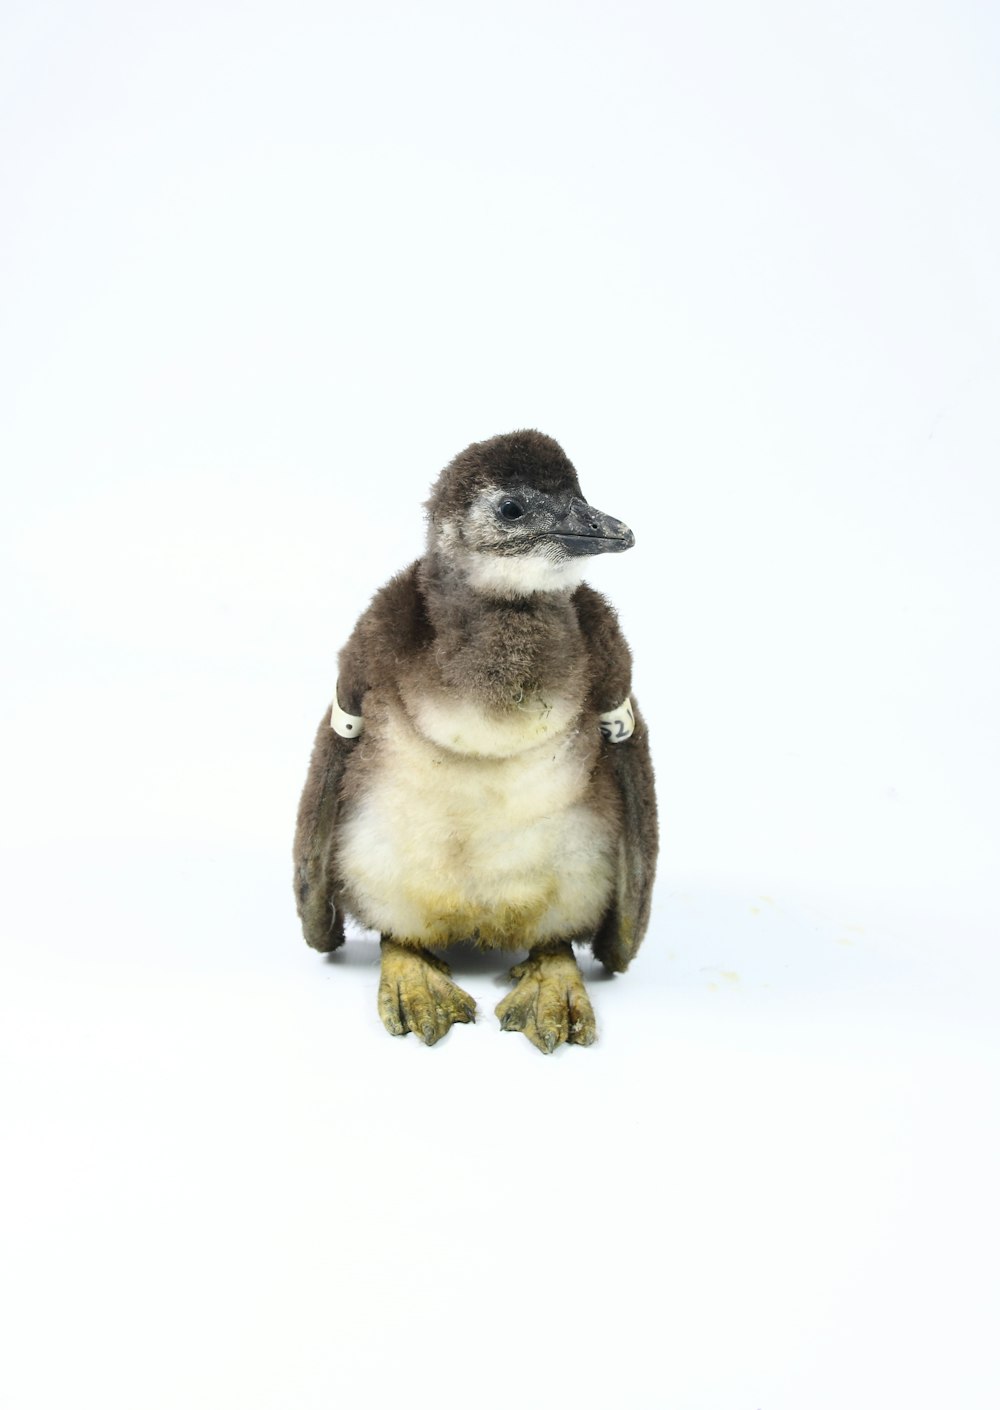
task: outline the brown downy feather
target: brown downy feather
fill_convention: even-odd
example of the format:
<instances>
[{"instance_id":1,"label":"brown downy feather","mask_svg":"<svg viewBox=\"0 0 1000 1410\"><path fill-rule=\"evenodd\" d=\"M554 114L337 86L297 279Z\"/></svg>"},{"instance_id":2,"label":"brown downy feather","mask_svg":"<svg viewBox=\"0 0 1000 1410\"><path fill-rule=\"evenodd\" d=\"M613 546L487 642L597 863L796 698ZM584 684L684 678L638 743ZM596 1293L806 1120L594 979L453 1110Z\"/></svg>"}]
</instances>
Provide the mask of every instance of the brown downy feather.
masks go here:
<instances>
[{"instance_id":1,"label":"brown downy feather","mask_svg":"<svg viewBox=\"0 0 1000 1410\"><path fill-rule=\"evenodd\" d=\"M337 832L347 811L363 797L379 766L379 701L398 700L401 686L420 695L451 694L500 717L516 711L524 700L556 691L579 702L581 742L589 762L588 807L612 826L619 839L616 884L597 933L563 938L592 941L595 954L610 970L624 970L634 955L647 927L658 846L654 783L645 724L637 710L633 738L618 745L599 738L596 716L617 708L631 693L631 657L611 605L586 584L570 592L541 592L509 600L470 590L434 535L437 529L461 516L479 495L496 484L525 483L545 493L581 493L575 470L555 440L530 430L471 445L443 470L427 503L431 537L428 552L378 591L339 655L339 704L343 710L365 717L365 732L356 740L343 740L331 731L328 713L320 724L299 812L295 846L296 899L308 943L325 951L342 944L345 913L369 923L351 899L350 880L338 868Z\"/></svg>"}]
</instances>

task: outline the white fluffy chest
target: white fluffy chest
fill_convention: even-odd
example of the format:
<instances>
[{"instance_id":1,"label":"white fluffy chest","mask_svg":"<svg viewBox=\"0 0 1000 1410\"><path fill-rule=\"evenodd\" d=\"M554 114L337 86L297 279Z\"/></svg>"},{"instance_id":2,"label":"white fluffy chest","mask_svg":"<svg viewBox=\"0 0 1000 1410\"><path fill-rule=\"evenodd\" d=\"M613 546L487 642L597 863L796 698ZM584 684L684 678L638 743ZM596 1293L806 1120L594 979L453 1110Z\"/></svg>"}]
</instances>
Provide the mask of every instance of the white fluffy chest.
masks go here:
<instances>
[{"instance_id":1,"label":"white fluffy chest","mask_svg":"<svg viewBox=\"0 0 1000 1410\"><path fill-rule=\"evenodd\" d=\"M515 720L489 721L471 707L448 711L432 704L408 714L394 704L379 711L368 739L370 767L365 793L344 821L338 842L337 866L354 910L368 925L399 938L441 943L476 935L487 944L530 945L541 939L585 934L599 923L610 893L612 842L609 823L588 804L588 783L597 742L568 727L575 713L570 707L553 705Z\"/></svg>"}]
</instances>

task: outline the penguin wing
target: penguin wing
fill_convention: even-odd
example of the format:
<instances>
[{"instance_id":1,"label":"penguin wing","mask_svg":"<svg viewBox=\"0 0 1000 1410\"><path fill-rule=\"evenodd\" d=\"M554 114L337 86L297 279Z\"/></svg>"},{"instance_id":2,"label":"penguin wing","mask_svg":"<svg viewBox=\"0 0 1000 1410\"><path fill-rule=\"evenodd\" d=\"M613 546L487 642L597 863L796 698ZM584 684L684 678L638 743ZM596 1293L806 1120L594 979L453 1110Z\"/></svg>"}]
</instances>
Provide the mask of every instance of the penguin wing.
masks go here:
<instances>
[{"instance_id":1,"label":"penguin wing","mask_svg":"<svg viewBox=\"0 0 1000 1410\"><path fill-rule=\"evenodd\" d=\"M344 913L337 906L333 857L344 792L344 778L360 740L335 733L334 722L355 720L360 734L364 697L373 684L391 677L401 657L425 643L429 629L417 577L418 564L413 564L378 591L339 655L339 675L335 698L319 724L299 808L294 845L294 885L296 904L307 943L318 951L331 952L344 942Z\"/></svg>"},{"instance_id":2,"label":"penguin wing","mask_svg":"<svg viewBox=\"0 0 1000 1410\"><path fill-rule=\"evenodd\" d=\"M630 735L623 729L602 728L602 766L614 780L621 805L621 824L613 898L594 938L593 953L610 971L624 971L637 951L648 925L658 849L658 828L654 778L646 724L633 698L631 702L634 726ZM591 708L608 722L627 715L631 686L631 656L612 606L601 594L584 584L574 595L580 625L587 642L592 671Z\"/></svg>"},{"instance_id":3,"label":"penguin wing","mask_svg":"<svg viewBox=\"0 0 1000 1410\"><path fill-rule=\"evenodd\" d=\"M319 723L306 780L299 806L294 846L294 885L297 909L307 943L316 950L329 953L344 942L344 917L335 905L332 866L332 852L340 808L341 782L349 754L357 742L343 738L332 730L330 714L327 710Z\"/></svg>"},{"instance_id":4,"label":"penguin wing","mask_svg":"<svg viewBox=\"0 0 1000 1410\"><path fill-rule=\"evenodd\" d=\"M592 943L595 956L611 971L624 971L636 953L648 926L658 850L658 829L654 777L645 722L633 697L632 705L636 725L630 737L620 742L603 741L602 749L620 795L622 816L613 897Z\"/></svg>"}]
</instances>

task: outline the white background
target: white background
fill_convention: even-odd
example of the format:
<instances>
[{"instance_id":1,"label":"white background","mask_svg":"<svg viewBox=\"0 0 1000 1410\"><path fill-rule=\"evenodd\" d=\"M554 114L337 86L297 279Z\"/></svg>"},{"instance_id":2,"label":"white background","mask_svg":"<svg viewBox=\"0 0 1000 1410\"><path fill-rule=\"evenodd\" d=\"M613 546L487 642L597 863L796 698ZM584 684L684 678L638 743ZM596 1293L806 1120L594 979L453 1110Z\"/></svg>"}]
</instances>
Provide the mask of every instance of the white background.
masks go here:
<instances>
[{"instance_id":1,"label":"white background","mask_svg":"<svg viewBox=\"0 0 1000 1410\"><path fill-rule=\"evenodd\" d=\"M5 3L0 24L2 366L3 874L3 1405L11 1407L312 1407L446 1404L760 1410L997 1405L997 658L1000 336L1000 31L989 3L433 3ZM637 548L591 574L620 608L654 742L665 842L652 929L630 974L606 981L587 961L601 1041L544 1058L491 1016L505 989L497 960L459 955L457 977L479 1000L481 1020L430 1049L385 1035L376 1016L377 942L361 935L328 962L301 943L290 890L290 836L313 731L332 689L336 652L374 588L421 551L421 504L438 469L469 441L527 424L562 441L592 502L635 527Z\"/></svg>"}]
</instances>

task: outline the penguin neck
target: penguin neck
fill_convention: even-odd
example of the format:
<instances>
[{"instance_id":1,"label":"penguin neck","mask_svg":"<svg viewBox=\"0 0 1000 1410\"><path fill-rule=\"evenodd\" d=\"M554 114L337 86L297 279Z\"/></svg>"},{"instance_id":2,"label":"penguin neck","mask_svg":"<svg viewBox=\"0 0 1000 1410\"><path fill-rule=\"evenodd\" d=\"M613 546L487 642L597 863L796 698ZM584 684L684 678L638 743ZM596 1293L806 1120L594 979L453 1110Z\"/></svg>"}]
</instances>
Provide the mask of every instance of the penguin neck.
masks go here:
<instances>
[{"instance_id":1,"label":"penguin neck","mask_svg":"<svg viewBox=\"0 0 1000 1410\"><path fill-rule=\"evenodd\" d=\"M549 590L508 589L502 581L495 587L486 586L466 566L431 548L419 563L419 582L427 607L428 617L435 629L446 629L460 624L469 625L497 615L511 614L520 619L551 620L553 616L564 617L573 615L570 600L579 583L576 578Z\"/></svg>"},{"instance_id":2,"label":"penguin neck","mask_svg":"<svg viewBox=\"0 0 1000 1410\"><path fill-rule=\"evenodd\" d=\"M420 562L419 580L434 638L434 657L443 687L478 701L489 709L505 711L520 705L526 697L568 688L572 693L582 672L583 643L570 589L507 598L474 588L459 565L432 550Z\"/></svg>"}]
</instances>

